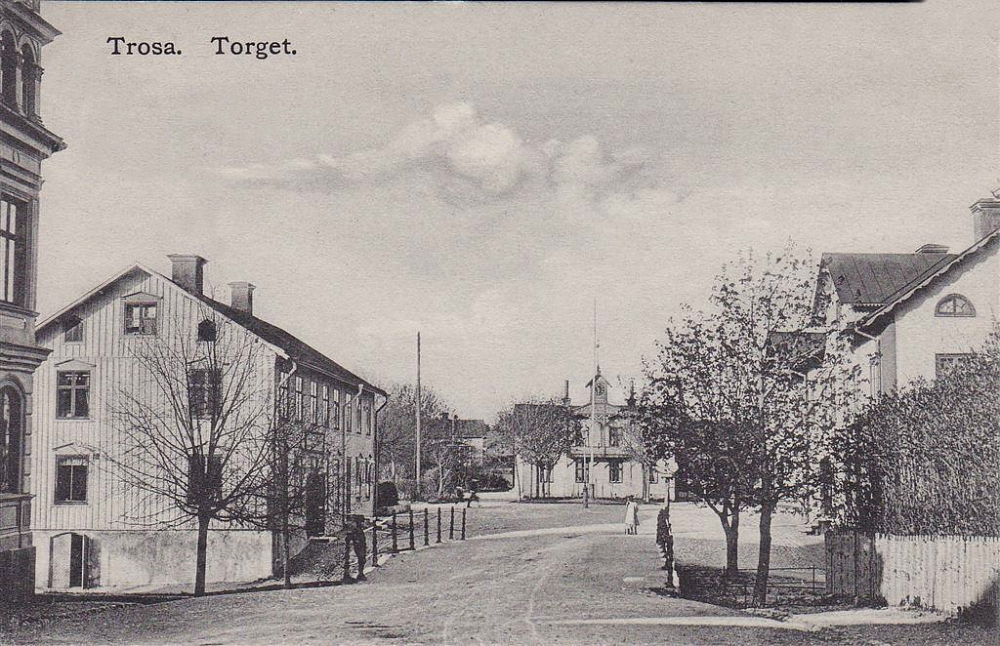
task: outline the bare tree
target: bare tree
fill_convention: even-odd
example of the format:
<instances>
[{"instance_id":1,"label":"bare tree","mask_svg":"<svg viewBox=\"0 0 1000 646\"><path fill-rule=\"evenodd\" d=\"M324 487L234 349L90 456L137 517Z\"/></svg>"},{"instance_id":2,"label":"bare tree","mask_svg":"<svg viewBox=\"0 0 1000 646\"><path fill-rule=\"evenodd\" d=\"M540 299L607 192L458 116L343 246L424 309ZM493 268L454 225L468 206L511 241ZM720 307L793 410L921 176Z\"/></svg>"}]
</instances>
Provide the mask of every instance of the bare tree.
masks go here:
<instances>
[{"instance_id":1,"label":"bare tree","mask_svg":"<svg viewBox=\"0 0 1000 646\"><path fill-rule=\"evenodd\" d=\"M388 477L397 483L401 477L408 479L414 476L416 448L416 388L410 384L395 384L388 387L389 395L388 404L378 418L379 458L378 463L388 471ZM436 392L425 385L421 387L421 415L423 420L434 420L447 410L447 406Z\"/></svg>"},{"instance_id":2,"label":"bare tree","mask_svg":"<svg viewBox=\"0 0 1000 646\"><path fill-rule=\"evenodd\" d=\"M129 340L126 356L134 363L134 377L130 383L120 383L108 402L109 415L117 434L102 451L132 497L129 522L160 528L197 527L195 596L205 593L208 534L212 522L231 525L250 522L262 514L261 505L268 484L274 407L274 380L262 342L253 333L204 307L197 322L179 318L167 319L157 334L141 335Z\"/></svg>"},{"instance_id":3,"label":"bare tree","mask_svg":"<svg viewBox=\"0 0 1000 646\"><path fill-rule=\"evenodd\" d=\"M554 465L580 438L580 421L572 410L557 400L540 400L514 404L499 414L496 428L498 439L516 458L520 458L535 468L535 494L540 498L548 494L542 475ZM520 494L522 485L515 464L515 480Z\"/></svg>"}]
</instances>

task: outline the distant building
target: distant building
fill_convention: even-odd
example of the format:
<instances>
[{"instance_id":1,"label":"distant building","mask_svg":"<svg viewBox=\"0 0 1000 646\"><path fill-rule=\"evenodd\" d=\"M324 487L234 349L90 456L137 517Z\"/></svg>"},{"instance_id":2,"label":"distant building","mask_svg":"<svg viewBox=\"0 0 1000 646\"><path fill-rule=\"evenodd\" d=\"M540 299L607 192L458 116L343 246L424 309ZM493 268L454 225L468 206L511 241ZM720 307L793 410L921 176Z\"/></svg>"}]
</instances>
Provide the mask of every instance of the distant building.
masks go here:
<instances>
[{"instance_id":1,"label":"distant building","mask_svg":"<svg viewBox=\"0 0 1000 646\"><path fill-rule=\"evenodd\" d=\"M543 497L582 497L591 460L594 468L590 478L594 497L618 499L630 496L662 499L673 494L673 477L675 469L672 463L661 460L645 465L637 458L639 445L636 428L630 426L628 419L629 407L634 405L633 396L624 404L612 403L609 398L610 385L598 367L595 390L593 378L585 386L594 392L585 404L573 405L569 395L569 381L566 382L562 404L570 408L580 421L583 428L581 442L547 468L539 468L520 459L516 460L517 477L525 488L524 493L532 496L531 491L540 492Z\"/></svg>"},{"instance_id":2,"label":"distant building","mask_svg":"<svg viewBox=\"0 0 1000 646\"><path fill-rule=\"evenodd\" d=\"M18 598L34 593L35 550L30 530L32 475L27 458L32 452L32 422L33 372L49 353L36 342L35 331L39 216L39 193L42 185L41 162L66 145L42 124L40 113L42 67L40 50L60 33L40 16L40 0L0 0L0 600Z\"/></svg>"},{"instance_id":3,"label":"distant building","mask_svg":"<svg viewBox=\"0 0 1000 646\"><path fill-rule=\"evenodd\" d=\"M374 502L374 449L377 412L387 399L384 392L285 331L254 315L254 285L244 282L233 282L231 304L221 303L203 294L203 257L174 254L171 278L138 264L122 271L54 314L38 327L38 340L53 350L36 374L34 406L36 425L32 462L34 500L33 523L38 551L37 586L48 589L87 588L130 588L189 583L193 579L196 532L191 525L166 530L151 525L171 502L127 492L116 470L118 445L110 412L123 391L138 392L152 378L129 348L152 337L171 350L186 339L199 344L215 342L216 319L233 324L261 342L260 392L277 392L275 418L310 423L310 443L295 453L296 475L305 482L305 534L297 536L293 554L311 537L336 532L347 513L372 514ZM222 524L209 531L207 581L245 581L271 576L279 559L280 538L270 532ZM191 368L187 377L189 399L209 390L192 387L199 368ZM133 519L145 516L145 525Z\"/></svg>"}]
</instances>

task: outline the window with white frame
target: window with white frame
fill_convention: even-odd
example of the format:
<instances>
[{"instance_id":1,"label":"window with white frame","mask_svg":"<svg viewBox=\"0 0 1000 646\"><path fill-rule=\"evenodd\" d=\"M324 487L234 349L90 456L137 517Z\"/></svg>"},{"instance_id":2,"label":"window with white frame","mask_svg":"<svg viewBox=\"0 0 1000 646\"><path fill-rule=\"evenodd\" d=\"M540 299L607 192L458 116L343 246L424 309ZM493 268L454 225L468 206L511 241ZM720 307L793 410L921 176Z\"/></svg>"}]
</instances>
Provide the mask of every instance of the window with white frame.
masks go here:
<instances>
[{"instance_id":1,"label":"window with white frame","mask_svg":"<svg viewBox=\"0 0 1000 646\"><path fill-rule=\"evenodd\" d=\"M976 312L971 302L965 297L959 294L950 294L939 301L935 309L935 316L942 317L972 317L976 316Z\"/></svg>"},{"instance_id":2,"label":"window with white frame","mask_svg":"<svg viewBox=\"0 0 1000 646\"><path fill-rule=\"evenodd\" d=\"M57 371L57 418L64 419L85 419L89 417L90 386L90 371Z\"/></svg>"},{"instance_id":3,"label":"window with white frame","mask_svg":"<svg viewBox=\"0 0 1000 646\"><path fill-rule=\"evenodd\" d=\"M59 456L56 463L56 478L55 503L82 503L87 501L88 472L89 460L83 456Z\"/></svg>"},{"instance_id":4,"label":"window with white frame","mask_svg":"<svg viewBox=\"0 0 1000 646\"><path fill-rule=\"evenodd\" d=\"M27 205L7 195L0 195L0 301L21 306L25 305L27 254L26 244L27 238Z\"/></svg>"}]
</instances>

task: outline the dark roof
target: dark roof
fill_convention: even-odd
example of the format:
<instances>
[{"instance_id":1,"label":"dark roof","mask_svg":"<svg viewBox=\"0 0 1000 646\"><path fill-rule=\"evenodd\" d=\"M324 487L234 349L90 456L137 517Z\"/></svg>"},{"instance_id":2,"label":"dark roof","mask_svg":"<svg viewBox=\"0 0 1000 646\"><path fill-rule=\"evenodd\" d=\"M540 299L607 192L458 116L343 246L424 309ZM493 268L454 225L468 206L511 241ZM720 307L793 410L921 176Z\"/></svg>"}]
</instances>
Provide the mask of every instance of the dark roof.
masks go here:
<instances>
[{"instance_id":1,"label":"dark roof","mask_svg":"<svg viewBox=\"0 0 1000 646\"><path fill-rule=\"evenodd\" d=\"M205 296L188 292L190 294L267 342L279 347L295 360L320 371L331 375L355 386L363 383L365 387L385 396L385 391L359 377L288 332L255 316L233 308Z\"/></svg>"},{"instance_id":2,"label":"dark roof","mask_svg":"<svg viewBox=\"0 0 1000 646\"><path fill-rule=\"evenodd\" d=\"M878 253L823 253L821 263L829 273L841 302L849 305L875 307L885 304L898 292L933 272L936 267L945 265L958 256L954 254L935 253L882 254Z\"/></svg>"},{"instance_id":3,"label":"dark roof","mask_svg":"<svg viewBox=\"0 0 1000 646\"><path fill-rule=\"evenodd\" d=\"M489 426L482 420L460 420L457 421L457 436L464 438L485 438L489 431Z\"/></svg>"}]
</instances>

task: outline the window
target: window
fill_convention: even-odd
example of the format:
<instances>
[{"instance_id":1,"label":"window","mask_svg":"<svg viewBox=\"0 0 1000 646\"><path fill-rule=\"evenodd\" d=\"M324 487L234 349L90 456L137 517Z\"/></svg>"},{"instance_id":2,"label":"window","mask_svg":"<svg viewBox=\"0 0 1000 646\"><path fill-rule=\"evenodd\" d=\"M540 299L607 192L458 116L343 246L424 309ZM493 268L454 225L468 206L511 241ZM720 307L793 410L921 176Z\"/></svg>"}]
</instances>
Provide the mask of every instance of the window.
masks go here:
<instances>
[{"instance_id":1,"label":"window","mask_svg":"<svg viewBox=\"0 0 1000 646\"><path fill-rule=\"evenodd\" d=\"M186 499L189 505L197 505L200 501L220 499L222 495L222 457L217 455L207 456L195 454L188 457L188 487Z\"/></svg>"},{"instance_id":2,"label":"window","mask_svg":"<svg viewBox=\"0 0 1000 646\"><path fill-rule=\"evenodd\" d=\"M318 425L322 422L321 414L321 410L319 406L318 390L319 386L314 380L310 385L310 408L311 414L309 420Z\"/></svg>"},{"instance_id":3,"label":"window","mask_svg":"<svg viewBox=\"0 0 1000 646\"><path fill-rule=\"evenodd\" d=\"M24 305L26 274L26 224L27 208L24 203L17 202L7 196L0 196L0 301L18 305Z\"/></svg>"},{"instance_id":4,"label":"window","mask_svg":"<svg viewBox=\"0 0 1000 646\"><path fill-rule=\"evenodd\" d=\"M586 460L578 458L575 461L575 483L586 483Z\"/></svg>"},{"instance_id":5,"label":"window","mask_svg":"<svg viewBox=\"0 0 1000 646\"><path fill-rule=\"evenodd\" d=\"M25 44L22 49L22 93L23 113L28 116L35 116L37 111L35 85L38 74L33 52L29 45Z\"/></svg>"},{"instance_id":6,"label":"window","mask_svg":"<svg viewBox=\"0 0 1000 646\"><path fill-rule=\"evenodd\" d=\"M303 406L304 402L303 385L303 378L299 376L295 376L295 390L293 404L293 419L296 421L302 421L303 417Z\"/></svg>"},{"instance_id":7,"label":"window","mask_svg":"<svg viewBox=\"0 0 1000 646\"><path fill-rule=\"evenodd\" d=\"M57 417L65 419L89 418L89 395L90 373L83 371L59 371L57 375Z\"/></svg>"},{"instance_id":8,"label":"window","mask_svg":"<svg viewBox=\"0 0 1000 646\"><path fill-rule=\"evenodd\" d=\"M620 460L613 460L609 462L609 482L614 483L620 483L622 478L622 464Z\"/></svg>"},{"instance_id":9,"label":"window","mask_svg":"<svg viewBox=\"0 0 1000 646\"><path fill-rule=\"evenodd\" d=\"M951 354L935 354L935 371L936 377L942 377L960 369L971 361L973 355L969 354L955 353Z\"/></svg>"},{"instance_id":10,"label":"window","mask_svg":"<svg viewBox=\"0 0 1000 646\"><path fill-rule=\"evenodd\" d=\"M337 429L341 428L340 395L340 391L334 388L333 395L333 400L331 413L331 417L333 428Z\"/></svg>"},{"instance_id":11,"label":"window","mask_svg":"<svg viewBox=\"0 0 1000 646\"><path fill-rule=\"evenodd\" d=\"M215 322L207 319L200 322L197 329L197 337L199 342L215 342L217 339L217 328Z\"/></svg>"},{"instance_id":12,"label":"window","mask_svg":"<svg viewBox=\"0 0 1000 646\"><path fill-rule=\"evenodd\" d=\"M938 302L935 311L935 316L948 317L974 317L976 314L974 307L968 299L963 296L956 294L952 294L945 297Z\"/></svg>"},{"instance_id":13,"label":"window","mask_svg":"<svg viewBox=\"0 0 1000 646\"><path fill-rule=\"evenodd\" d=\"M88 458L79 456L72 457L58 457L56 465L56 480L55 503L87 502L88 466Z\"/></svg>"},{"instance_id":14,"label":"window","mask_svg":"<svg viewBox=\"0 0 1000 646\"><path fill-rule=\"evenodd\" d=\"M11 387L0 388L0 493L20 493L21 475L22 410L21 405L22 400L19 393Z\"/></svg>"},{"instance_id":15,"label":"window","mask_svg":"<svg viewBox=\"0 0 1000 646\"><path fill-rule=\"evenodd\" d=\"M544 464L539 467L539 481L545 483L549 483L553 482L553 464Z\"/></svg>"},{"instance_id":16,"label":"window","mask_svg":"<svg viewBox=\"0 0 1000 646\"><path fill-rule=\"evenodd\" d=\"M371 413L371 402L365 400L364 405L363 416L365 432L365 435L369 436L372 434Z\"/></svg>"},{"instance_id":17,"label":"window","mask_svg":"<svg viewBox=\"0 0 1000 646\"><path fill-rule=\"evenodd\" d=\"M656 467L650 467L649 472L649 484L656 484L658 481L658 472Z\"/></svg>"},{"instance_id":18,"label":"window","mask_svg":"<svg viewBox=\"0 0 1000 646\"><path fill-rule=\"evenodd\" d=\"M156 335L157 331L157 304L146 302L144 303L126 303L125 310L125 334L130 335Z\"/></svg>"},{"instance_id":19,"label":"window","mask_svg":"<svg viewBox=\"0 0 1000 646\"><path fill-rule=\"evenodd\" d=\"M207 418L216 419L221 416L222 400L222 380L221 369L195 369L188 372L189 403L192 416L201 419Z\"/></svg>"},{"instance_id":20,"label":"window","mask_svg":"<svg viewBox=\"0 0 1000 646\"><path fill-rule=\"evenodd\" d=\"M330 427L330 390L329 385L324 384L323 387L322 412L321 414L322 418L320 422L326 427Z\"/></svg>"},{"instance_id":21,"label":"window","mask_svg":"<svg viewBox=\"0 0 1000 646\"><path fill-rule=\"evenodd\" d=\"M68 343L77 343L83 341L84 323L79 317L71 316L63 320L64 341Z\"/></svg>"},{"instance_id":22,"label":"window","mask_svg":"<svg viewBox=\"0 0 1000 646\"><path fill-rule=\"evenodd\" d=\"M12 31L3 31L0 35L0 100L16 109L17 81L17 60L18 54Z\"/></svg>"},{"instance_id":23,"label":"window","mask_svg":"<svg viewBox=\"0 0 1000 646\"><path fill-rule=\"evenodd\" d=\"M620 428L614 426L610 426L608 431L609 437L609 446L616 447L621 446L622 432Z\"/></svg>"},{"instance_id":24,"label":"window","mask_svg":"<svg viewBox=\"0 0 1000 646\"><path fill-rule=\"evenodd\" d=\"M363 406L364 402L358 397L354 407L355 422L356 426L356 430L359 435L363 433Z\"/></svg>"},{"instance_id":25,"label":"window","mask_svg":"<svg viewBox=\"0 0 1000 646\"><path fill-rule=\"evenodd\" d=\"M289 375L282 371L279 382L278 402L277 400L278 415L281 420L288 420L290 417L291 398L289 390Z\"/></svg>"},{"instance_id":26,"label":"window","mask_svg":"<svg viewBox=\"0 0 1000 646\"><path fill-rule=\"evenodd\" d=\"M351 394L347 393L345 396L344 412L345 432L352 432L352 408L353 398Z\"/></svg>"}]
</instances>

